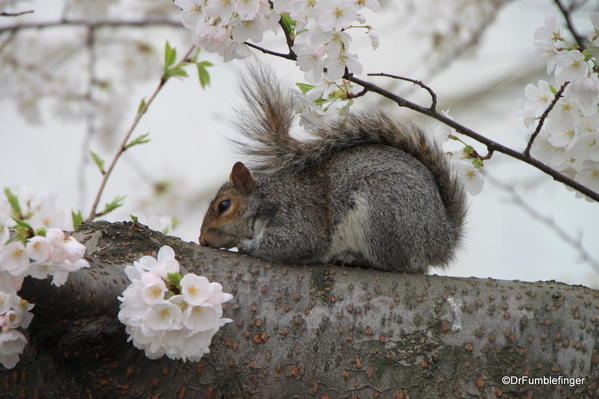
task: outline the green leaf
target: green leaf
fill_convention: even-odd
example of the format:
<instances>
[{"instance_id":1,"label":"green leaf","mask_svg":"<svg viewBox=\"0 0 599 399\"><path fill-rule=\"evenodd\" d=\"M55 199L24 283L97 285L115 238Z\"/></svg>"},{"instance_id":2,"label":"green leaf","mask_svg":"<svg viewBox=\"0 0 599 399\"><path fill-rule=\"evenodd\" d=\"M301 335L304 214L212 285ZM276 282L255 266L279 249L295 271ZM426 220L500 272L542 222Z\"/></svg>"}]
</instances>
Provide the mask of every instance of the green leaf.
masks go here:
<instances>
[{"instance_id":1,"label":"green leaf","mask_svg":"<svg viewBox=\"0 0 599 399\"><path fill-rule=\"evenodd\" d=\"M281 15L281 23L286 33L291 36L294 35L295 28L297 24L297 22L291 18L288 14L285 13Z\"/></svg>"},{"instance_id":2,"label":"green leaf","mask_svg":"<svg viewBox=\"0 0 599 399\"><path fill-rule=\"evenodd\" d=\"M33 230L32 226L22 220L17 217L13 216L12 218L15 222L18 225L16 226L18 230L18 228L25 229L29 231L33 232Z\"/></svg>"},{"instance_id":3,"label":"green leaf","mask_svg":"<svg viewBox=\"0 0 599 399\"><path fill-rule=\"evenodd\" d=\"M124 201L127 198L124 196L118 196L111 202L106 204L103 211L101 213L102 217L103 216L109 213L122 206Z\"/></svg>"},{"instance_id":4,"label":"green leaf","mask_svg":"<svg viewBox=\"0 0 599 399\"><path fill-rule=\"evenodd\" d=\"M104 160L100 158L97 154L92 151L90 151L90 154L94 162L102 175L106 174L106 172L104 168L105 162Z\"/></svg>"},{"instance_id":5,"label":"green leaf","mask_svg":"<svg viewBox=\"0 0 599 399\"><path fill-rule=\"evenodd\" d=\"M36 230L34 234L34 235L39 236L46 237L47 232L46 229L42 228L41 228L37 230Z\"/></svg>"},{"instance_id":6,"label":"green leaf","mask_svg":"<svg viewBox=\"0 0 599 399\"><path fill-rule=\"evenodd\" d=\"M137 113L140 114L145 112L147 104L146 106L145 98L142 98L142 99L138 107Z\"/></svg>"},{"instance_id":7,"label":"green leaf","mask_svg":"<svg viewBox=\"0 0 599 399\"><path fill-rule=\"evenodd\" d=\"M4 188L4 192L11 207L15 216L19 218L23 215L21 215L21 210L18 199L10 190L8 187Z\"/></svg>"},{"instance_id":8,"label":"green leaf","mask_svg":"<svg viewBox=\"0 0 599 399\"><path fill-rule=\"evenodd\" d=\"M164 70L167 71L174 63L176 59L176 50L170 46L169 42L167 41L165 45L165 52L164 57L165 55L165 61Z\"/></svg>"},{"instance_id":9,"label":"green leaf","mask_svg":"<svg viewBox=\"0 0 599 399\"><path fill-rule=\"evenodd\" d=\"M296 83L296 86L301 90L303 94L305 94L314 88L316 87L313 85L308 84L304 83Z\"/></svg>"},{"instance_id":10,"label":"green leaf","mask_svg":"<svg viewBox=\"0 0 599 399\"><path fill-rule=\"evenodd\" d=\"M180 280L181 282L182 276L181 277L180 273L168 273L167 276L169 283L170 283L176 287L179 287L180 285Z\"/></svg>"},{"instance_id":11,"label":"green leaf","mask_svg":"<svg viewBox=\"0 0 599 399\"><path fill-rule=\"evenodd\" d=\"M550 85L549 84L549 88L552 94L555 95L556 95L558 91L557 90L554 86Z\"/></svg>"},{"instance_id":12,"label":"green leaf","mask_svg":"<svg viewBox=\"0 0 599 399\"><path fill-rule=\"evenodd\" d=\"M172 77L187 77L188 75L186 71L180 66L176 66L176 67L169 69L163 74L162 79L166 80Z\"/></svg>"},{"instance_id":13,"label":"green leaf","mask_svg":"<svg viewBox=\"0 0 599 399\"><path fill-rule=\"evenodd\" d=\"M150 133L145 133L132 140L128 143L125 146L125 150L127 150L133 146L147 143L151 141L148 137Z\"/></svg>"},{"instance_id":14,"label":"green leaf","mask_svg":"<svg viewBox=\"0 0 599 399\"><path fill-rule=\"evenodd\" d=\"M482 160L478 158L474 158L472 161L472 163L475 169L478 169L483 167L484 165Z\"/></svg>"},{"instance_id":15,"label":"green leaf","mask_svg":"<svg viewBox=\"0 0 599 399\"><path fill-rule=\"evenodd\" d=\"M138 217L134 215L130 215L130 218L133 224L136 225L139 223Z\"/></svg>"},{"instance_id":16,"label":"green leaf","mask_svg":"<svg viewBox=\"0 0 599 399\"><path fill-rule=\"evenodd\" d=\"M196 63L197 68L198 72L199 81L202 88L205 88L210 85L210 76L208 70L205 68L213 65L210 63L205 61L203 62Z\"/></svg>"},{"instance_id":17,"label":"green leaf","mask_svg":"<svg viewBox=\"0 0 599 399\"><path fill-rule=\"evenodd\" d=\"M71 210L71 214L73 227L74 231L75 229L76 231L83 222L84 220L81 211L76 212L72 211Z\"/></svg>"},{"instance_id":18,"label":"green leaf","mask_svg":"<svg viewBox=\"0 0 599 399\"><path fill-rule=\"evenodd\" d=\"M468 145L464 147L463 151L465 154L472 155L474 152L474 148L472 146Z\"/></svg>"}]
</instances>

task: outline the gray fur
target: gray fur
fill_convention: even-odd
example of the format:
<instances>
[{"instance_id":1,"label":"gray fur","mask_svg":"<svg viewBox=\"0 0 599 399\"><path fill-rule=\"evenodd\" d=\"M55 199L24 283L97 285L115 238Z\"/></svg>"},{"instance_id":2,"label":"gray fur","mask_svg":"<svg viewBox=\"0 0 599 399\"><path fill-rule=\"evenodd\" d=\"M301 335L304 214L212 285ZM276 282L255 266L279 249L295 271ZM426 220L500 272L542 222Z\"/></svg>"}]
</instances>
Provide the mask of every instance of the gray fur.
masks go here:
<instances>
[{"instance_id":1,"label":"gray fur","mask_svg":"<svg viewBox=\"0 0 599 399\"><path fill-rule=\"evenodd\" d=\"M301 141L289 136L293 118L291 97L285 93L266 69L254 69L242 85L247 108L238 124L250 144L243 145L243 151L253 159L251 166L257 184L255 192L250 196L244 217L252 220L254 231L251 239L241 239L238 246L242 252L269 260L293 263L341 262L395 272L426 272L430 265L444 266L452 259L462 236L466 205L464 190L439 146L428 140L424 133L415 127L400 125L382 113L351 114L342 121L320 126L313 134L315 140Z\"/></svg>"}]
</instances>

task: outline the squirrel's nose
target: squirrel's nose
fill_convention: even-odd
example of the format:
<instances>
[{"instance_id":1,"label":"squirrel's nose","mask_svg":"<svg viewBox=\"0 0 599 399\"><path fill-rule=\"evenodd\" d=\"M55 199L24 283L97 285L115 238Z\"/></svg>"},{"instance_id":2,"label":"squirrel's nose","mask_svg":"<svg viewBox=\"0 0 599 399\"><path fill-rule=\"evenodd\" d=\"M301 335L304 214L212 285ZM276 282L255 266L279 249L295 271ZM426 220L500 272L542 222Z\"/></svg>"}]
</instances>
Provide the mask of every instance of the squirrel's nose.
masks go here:
<instances>
[{"instance_id":1,"label":"squirrel's nose","mask_svg":"<svg viewBox=\"0 0 599 399\"><path fill-rule=\"evenodd\" d=\"M199 240L200 245L204 246L208 245L207 244L206 240L201 236L203 235L200 235Z\"/></svg>"}]
</instances>

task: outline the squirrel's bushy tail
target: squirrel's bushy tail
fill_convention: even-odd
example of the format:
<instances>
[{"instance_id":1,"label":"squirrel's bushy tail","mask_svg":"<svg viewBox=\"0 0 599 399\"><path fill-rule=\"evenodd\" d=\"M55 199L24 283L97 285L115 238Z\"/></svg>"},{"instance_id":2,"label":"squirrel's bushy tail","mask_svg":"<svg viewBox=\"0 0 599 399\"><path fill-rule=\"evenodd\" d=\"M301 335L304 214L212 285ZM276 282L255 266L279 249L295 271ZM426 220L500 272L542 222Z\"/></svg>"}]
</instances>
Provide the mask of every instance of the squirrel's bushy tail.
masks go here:
<instances>
[{"instance_id":1,"label":"squirrel's bushy tail","mask_svg":"<svg viewBox=\"0 0 599 399\"><path fill-rule=\"evenodd\" d=\"M454 229L457 243L461 237L466 210L466 198L463 186L450 164L449 160L438 144L427 138L423 131L413 126L397 123L381 112L350 114L341 121L324 123L311 132L313 140L301 141L291 137L290 132L294 117L293 110L293 98L291 92L284 92L270 70L264 67L250 68L250 74L242 82L242 93L246 103L246 108L238 113L238 124L242 134L251 141L250 145L240 143L241 150L253 160L251 165L254 170L275 171L287 169L294 170L303 170L317 165L329 159L332 154L342 149L367 144L380 144L394 147L412 155L432 172L447 212L448 218Z\"/></svg>"}]
</instances>

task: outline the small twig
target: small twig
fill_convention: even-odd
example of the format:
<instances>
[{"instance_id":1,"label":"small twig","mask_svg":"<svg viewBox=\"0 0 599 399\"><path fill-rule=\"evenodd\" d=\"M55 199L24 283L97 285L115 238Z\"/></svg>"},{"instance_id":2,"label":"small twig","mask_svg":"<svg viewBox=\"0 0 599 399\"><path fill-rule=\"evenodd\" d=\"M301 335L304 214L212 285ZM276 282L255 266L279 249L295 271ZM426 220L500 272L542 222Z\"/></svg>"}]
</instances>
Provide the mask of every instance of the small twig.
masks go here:
<instances>
[{"instance_id":1,"label":"small twig","mask_svg":"<svg viewBox=\"0 0 599 399\"><path fill-rule=\"evenodd\" d=\"M367 76L371 76L375 77L377 76L388 77L400 80L407 81L419 86L424 89L430 94L432 102L429 109L435 112L437 103L437 96L435 92L428 86L421 81L409 78L391 74L385 73L368 73Z\"/></svg>"},{"instance_id":2,"label":"small twig","mask_svg":"<svg viewBox=\"0 0 599 399\"><path fill-rule=\"evenodd\" d=\"M85 118L86 122L86 130L84 139L81 145L82 148L77 179L79 191L79 207L82 208L86 200L87 190L85 174L87 164L89 163L91 142L95 132L95 112L93 107L89 107ZM88 57L88 78L87 89L85 97L89 104L93 104L93 95L94 89L97 83L96 72L96 65L97 61L96 52L96 45L95 28L89 28L86 42Z\"/></svg>"},{"instance_id":3,"label":"small twig","mask_svg":"<svg viewBox=\"0 0 599 399\"><path fill-rule=\"evenodd\" d=\"M353 99L364 96L368 91L368 89L364 88L362 88L364 89L357 93L348 93L346 98L349 99Z\"/></svg>"},{"instance_id":4,"label":"small twig","mask_svg":"<svg viewBox=\"0 0 599 399\"><path fill-rule=\"evenodd\" d=\"M14 12L15 13L7 12L0 12L0 16L7 17L15 17L27 14L34 13L34 10L26 10L28 11Z\"/></svg>"},{"instance_id":5,"label":"small twig","mask_svg":"<svg viewBox=\"0 0 599 399\"><path fill-rule=\"evenodd\" d=\"M543 113L540 118L536 128L531 137L524 152L525 157L530 157L530 151L533 144L536 138L540 132L548 115L562 96L566 87L571 82L567 81L560 87L559 91L555 95L553 100L546 110Z\"/></svg>"},{"instance_id":6,"label":"small twig","mask_svg":"<svg viewBox=\"0 0 599 399\"><path fill-rule=\"evenodd\" d=\"M122 20L118 21L112 20L100 20L96 21L82 20L60 20L48 22L24 23L0 27L0 33L4 32L26 30L52 28L62 26L77 26L91 28L114 27L129 27L152 26L165 26L178 28L182 27L181 23L177 21L169 19L147 19L145 20Z\"/></svg>"},{"instance_id":7,"label":"small twig","mask_svg":"<svg viewBox=\"0 0 599 399\"><path fill-rule=\"evenodd\" d=\"M565 7L561 0L554 0L555 4L559 9L563 16L566 22L568 29L572 35L577 44L580 49L585 49L585 41L583 37L579 34L572 20L571 16L572 12L575 7L572 7L569 9Z\"/></svg>"},{"instance_id":8,"label":"small twig","mask_svg":"<svg viewBox=\"0 0 599 399\"><path fill-rule=\"evenodd\" d=\"M251 47L264 53L282 58L285 58L291 60L296 60L297 56L291 52L288 54L280 53L269 50L254 44L246 41L247 42L243 42L250 47Z\"/></svg>"},{"instance_id":9,"label":"small twig","mask_svg":"<svg viewBox=\"0 0 599 399\"><path fill-rule=\"evenodd\" d=\"M131 125L127 131L119 147L103 177L100 186L96 195L88 217L84 222L89 222L102 215L102 213L97 213L97 208L108 180L117 162L127 149L127 144L133 132L151 104L169 79L168 77L162 77L156 88L146 103L145 107L137 112L135 117ZM195 48L194 44L181 59L177 65L187 61Z\"/></svg>"}]
</instances>

